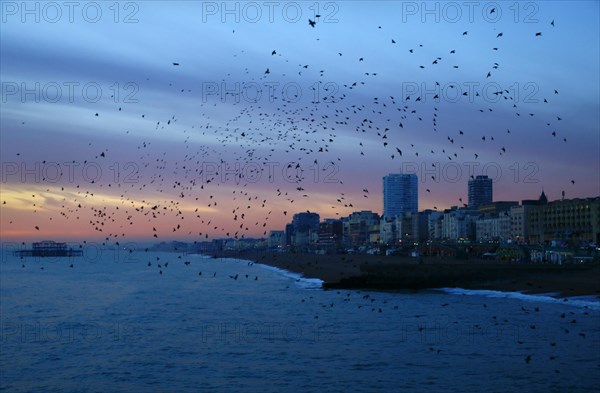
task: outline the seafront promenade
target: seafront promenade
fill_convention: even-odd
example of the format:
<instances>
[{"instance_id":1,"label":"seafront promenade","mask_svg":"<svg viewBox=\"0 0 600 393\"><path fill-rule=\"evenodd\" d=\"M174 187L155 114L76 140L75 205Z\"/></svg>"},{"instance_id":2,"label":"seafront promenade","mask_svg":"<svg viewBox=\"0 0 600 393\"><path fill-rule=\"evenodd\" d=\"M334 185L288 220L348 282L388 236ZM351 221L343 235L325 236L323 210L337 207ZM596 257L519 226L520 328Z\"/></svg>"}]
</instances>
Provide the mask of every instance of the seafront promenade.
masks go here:
<instances>
[{"instance_id":1,"label":"seafront promenade","mask_svg":"<svg viewBox=\"0 0 600 393\"><path fill-rule=\"evenodd\" d=\"M600 264L596 262L564 265L532 263L517 263L506 261L478 259L465 260L437 257L424 257L420 260L412 257L353 254L320 255L301 253L273 253L253 250L217 252L210 255L219 258L238 258L277 267L301 274L308 278L318 278L324 281L324 288L366 289L387 290L415 290L431 288L454 287L473 289L484 289L530 293L550 293L556 296L600 296Z\"/></svg>"}]
</instances>

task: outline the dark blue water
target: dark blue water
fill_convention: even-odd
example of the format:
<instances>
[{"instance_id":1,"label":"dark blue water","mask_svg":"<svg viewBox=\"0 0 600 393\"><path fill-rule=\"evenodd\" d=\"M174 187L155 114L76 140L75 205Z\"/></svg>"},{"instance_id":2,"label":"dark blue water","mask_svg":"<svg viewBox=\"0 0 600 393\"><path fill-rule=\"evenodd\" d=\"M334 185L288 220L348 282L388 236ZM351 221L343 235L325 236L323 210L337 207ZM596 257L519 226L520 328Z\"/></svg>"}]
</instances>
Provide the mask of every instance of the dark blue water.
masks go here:
<instances>
[{"instance_id":1,"label":"dark blue water","mask_svg":"<svg viewBox=\"0 0 600 393\"><path fill-rule=\"evenodd\" d=\"M138 252L124 256L106 250L98 257L41 259L4 256L0 268L1 315L0 388L5 391L152 392L219 391L252 392L376 392L407 391L590 392L600 387L600 304L589 301L557 302L544 297L488 297L494 293L462 295L433 291L399 294L358 291L323 291L315 288L315 281L299 280L290 274L245 261L208 259L198 256Z\"/></svg>"}]
</instances>

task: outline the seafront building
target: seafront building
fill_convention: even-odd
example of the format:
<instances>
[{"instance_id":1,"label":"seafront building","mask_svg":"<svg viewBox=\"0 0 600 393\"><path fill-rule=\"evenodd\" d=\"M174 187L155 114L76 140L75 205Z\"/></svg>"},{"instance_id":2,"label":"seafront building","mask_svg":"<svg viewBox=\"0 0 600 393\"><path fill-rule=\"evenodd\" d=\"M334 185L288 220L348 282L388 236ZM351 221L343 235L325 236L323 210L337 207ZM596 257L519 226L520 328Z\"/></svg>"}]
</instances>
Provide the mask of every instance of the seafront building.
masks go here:
<instances>
[{"instance_id":1,"label":"seafront building","mask_svg":"<svg viewBox=\"0 0 600 393\"><path fill-rule=\"evenodd\" d=\"M521 205L511 207L510 211L511 221L511 236L513 241L518 244L526 244L531 241L530 236L533 229L531 216L538 206L543 206L547 204L548 200L543 190L539 198L535 200L525 200L521 201ZM536 227L535 231L536 233L540 230Z\"/></svg>"},{"instance_id":2,"label":"seafront building","mask_svg":"<svg viewBox=\"0 0 600 393\"><path fill-rule=\"evenodd\" d=\"M315 242L318 238L320 216L316 213L306 212L298 213L294 215L291 225L286 225L286 239L289 239L290 245L299 246L306 246Z\"/></svg>"},{"instance_id":3,"label":"seafront building","mask_svg":"<svg viewBox=\"0 0 600 393\"><path fill-rule=\"evenodd\" d=\"M369 211L361 211L352 213L347 217L341 219L343 227L344 244L350 247L370 243L372 239L378 242L380 229L379 230L380 218L379 214Z\"/></svg>"},{"instance_id":4,"label":"seafront building","mask_svg":"<svg viewBox=\"0 0 600 393\"><path fill-rule=\"evenodd\" d=\"M454 206L449 209L445 210L442 219L442 228L441 235L443 240L463 241L474 240L475 236L475 222L480 214L478 210L467 208L461 208Z\"/></svg>"},{"instance_id":5,"label":"seafront building","mask_svg":"<svg viewBox=\"0 0 600 393\"><path fill-rule=\"evenodd\" d=\"M273 230L269 232L268 242L268 246L271 248L276 248L285 246L286 242L286 240L285 231L279 230Z\"/></svg>"},{"instance_id":6,"label":"seafront building","mask_svg":"<svg viewBox=\"0 0 600 393\"><path fill-rule=\"evenodd\" d=\"M475 221L475 239L479 242L493 242L506 243L512 240L511 225L511 217L507 214L502 214L494 217L481 217Z\"/></svg>"},{"instance_id":7,"label":"seafront building","mask_svg":"<svg viewBox=\"0 0 600 393\"><path fill-rule=\"evenodd\" d=\"M477 209L483 205L488 205L492 203L493 199L493 186L492 179L485 175L480 175L468 181L468 207L471 209Z\"/></svg>"},{"instance_id":8,"label":"seafront building","mask_svg":"<svg viewBox=\"0 0 600 393\"><path fill-rule=\"evenodd\" d=\"M319 224L318 235L318 245L329 252L333 252L339 249L342 244L343 240L343 224L341 220L335 219L327 219Z\"/></svg>"},{"instance_id":9,"label":"seafront building","mask_svg":"<svg viewBox=\"0 0 600 393\"><path fill-rule=\"evenodd\" d=\"M553 242L568 245L576 245L580 243L590 241L600 245L600 196L590 198L579 198L567 200L558 200L541 205L532 206L528 215L526 224L528 231L527 237L530 244Z\"/></svg>"},{"instance_id":10,"label":"seafront building","mask_svg":"<svg viewBox=\"0 0 600 393\"><path fill-rule=\"evenodd\" d=\"M392 219L406 213L418 213L418 179L416 174L389 174L383 177L383 216L388 219Z\"/></svg>"},{"instance_id":11,"label":"seafront building","mask_svg":"<svg viewBox=\"0 0 600 393\"><path fill-rule=\"evenodd\" d=\"M498 201L487 205L480 205L478 209L479 216L475 223L475 240L479 242L492 242L507 243L513 241L512 226L512 220L511 209L520 205L515 201Z\"/></svg>"}]
</instances>

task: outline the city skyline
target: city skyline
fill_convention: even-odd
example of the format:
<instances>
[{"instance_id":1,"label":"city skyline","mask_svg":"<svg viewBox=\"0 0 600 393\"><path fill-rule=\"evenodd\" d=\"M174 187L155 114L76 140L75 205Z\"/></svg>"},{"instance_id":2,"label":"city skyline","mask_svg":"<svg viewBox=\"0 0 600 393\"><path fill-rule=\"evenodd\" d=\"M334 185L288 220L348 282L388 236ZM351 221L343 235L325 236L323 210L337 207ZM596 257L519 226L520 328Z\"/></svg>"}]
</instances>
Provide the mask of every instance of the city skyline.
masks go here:
<instances>
[{"instance_id":1,"label":"city skyline","mask_svg":"<svg viewBox=\"0 0 600 393\"><path fill-rule=\"evenodd\" d=\"M600 196L587 198L565 199L549 201L543 191L538 198L518 201L491 201L479 204L476 208L472 205L456 206L440 211L427 209L422 211L406 211L393 216L380 215L376 212L361 210L336 220L326 219L320 222L319 214L304 212L294 214L292 222L286 225L285 231L269 231L269 247L287 250L288 246L297 251L337 253L371 249L379 254L383 251L377 247L399 247L404 249L427 246L431 242L448 242L464 246L465 243L478 244L483 247L492 244L501 245L512 244L539 247L546 246L579 249L596 249L600 243ZM241 244L245 247L261 247L260 243L240 243L234 242L233 246ZM273 235L279 238L279 242L272 242ZM250 239L254 242L262 239ZM281 232L286 236L276 235Z\"/></svg>"},{"instance_id":2,"label":"city skyline","mask_svg":"<svg viewBox=\"0 0 600 393\"><path fill-rule=\"evenodd\" d=\"M2 100L0 127L2 165L0 235L6 240L51 239L202 239L233 235L259 237L270 229L283 228L292 213L310 210L324 217L339 218L361 209L381 212L381 178L388 173L415 173L419 179L418 208L442 210L468 200L467 183L471 176L486 175L493 179L495 200L535 199L543 188L550 199L588 197L600 194L600 181L593 166L600 166L598 70L598 4L594 2L540 2L534 16L520 2L518 8L501 5L494 15L477 10L470 19L466 8L458 20L449 20L442 2L437 16L421 8L419 3L300 3L300 18L281 13L284 3L272 13L263 8L257 21L248 7L236 2L223 10L221 3L153 2L118 4L118 10L102 3L98 21L76 9L72 15L65 8L55 22L47 6L38 4L39 12L23 10L20 3L4 2L1 38Z\"/></svg>"}]
</instances>

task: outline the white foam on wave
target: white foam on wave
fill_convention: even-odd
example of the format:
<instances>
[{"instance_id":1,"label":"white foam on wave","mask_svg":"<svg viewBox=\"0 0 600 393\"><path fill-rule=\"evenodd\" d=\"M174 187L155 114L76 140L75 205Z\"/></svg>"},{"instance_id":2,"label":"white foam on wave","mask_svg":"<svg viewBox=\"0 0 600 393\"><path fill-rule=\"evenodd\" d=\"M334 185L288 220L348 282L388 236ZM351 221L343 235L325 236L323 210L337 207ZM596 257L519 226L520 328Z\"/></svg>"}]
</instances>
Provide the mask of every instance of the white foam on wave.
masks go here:
<instances>
[{"instance_id":1,"label":"white foam on wave","mask_svg":"<svg viewBox=\"0 0 600 393\"><path fill-rule=\"evenodd\" d=\"M276 273L285 277L293 279L295 284L300 287L304 289L322 289L323 280L315 278L304 278L301 274L292 272L287 270L275 267L269 265L261 264L257 263L258 266L266 270L272 271Z\"/></svg>"},{"instance_id":2,"label":"white foam on wave","mask_svg":"<svg viewBox=\"0 0 600 393\"><path fill-rule=\"evenodd\" d=\"M561 304L579 307L586 307L593 310L600 310L600 301L593 297L584 296L561 298L556 298L547 294L526 294L519 292L509 292L490 290L474 290L459 288L437 288L436 290L455 295L466 295L481 296L491 298L505 298L514 299L531 302L536 302Z\"/></svg>"},{"instance_id":3,"label":"white foam on wave","mask_svg":"<svg viewBox=\"0 0 600 393\"><path fill-rule=\"evenodd\" d=\"M305 289L321 289L324 281L320 279L316 278L307 278L300 274L276 267L259 263L252 261L243 259L235 258L218 258L222 261L232 261L243 264L250 264L255 265L261 268L277 273L277 274L290 279L293 279L295 284L299 287Z\"/></svg>"}]
</instances>

